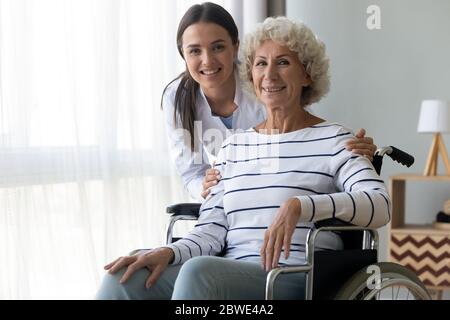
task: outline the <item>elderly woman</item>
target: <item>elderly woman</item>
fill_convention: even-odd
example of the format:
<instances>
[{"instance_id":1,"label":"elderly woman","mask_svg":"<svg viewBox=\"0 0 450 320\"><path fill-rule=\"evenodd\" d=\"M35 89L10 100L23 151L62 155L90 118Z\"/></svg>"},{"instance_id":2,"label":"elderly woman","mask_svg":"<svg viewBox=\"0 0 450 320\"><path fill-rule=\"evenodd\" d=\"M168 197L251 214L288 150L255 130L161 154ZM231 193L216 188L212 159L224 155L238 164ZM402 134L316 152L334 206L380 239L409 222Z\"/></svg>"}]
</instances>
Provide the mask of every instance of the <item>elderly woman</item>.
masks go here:
<instances>
[{"instance_id":1,"label":"elderly woman","mask_svg":"<svg viewBox=\"0 0 450 320\"><path fill-rule=\"evenodd\" d=\"M200 218L194 230L178 242L156 249L142 252L134 256L119 258L106 267L109 271L98 294L97 298L176 299L263 299L267 272L278 265L297 265L305 262L305 240L308 230L315 227L313 222L333 217L357 225L378 228L389 222L390 200L383 181L379 179L369 160L345 150L345 142L354 135L340 124L328 122L307 112L305 107L320 100L329 89L328 61L324 46L305 25L280 17L266 19L254 32L246 37L243 52L242 74L259 100L266 106L267 119L254 128L232 136L223 143L216 165L223 177L202 205ZM281 276L275 288L275 297L282 299L303 299L305 280L303 274L289 274ZM318 240L318 249L337 249L342 246L339 237L333 233L323 233ZM214 257L224 251L224 257Z\"/></svg>"}]
</instances>

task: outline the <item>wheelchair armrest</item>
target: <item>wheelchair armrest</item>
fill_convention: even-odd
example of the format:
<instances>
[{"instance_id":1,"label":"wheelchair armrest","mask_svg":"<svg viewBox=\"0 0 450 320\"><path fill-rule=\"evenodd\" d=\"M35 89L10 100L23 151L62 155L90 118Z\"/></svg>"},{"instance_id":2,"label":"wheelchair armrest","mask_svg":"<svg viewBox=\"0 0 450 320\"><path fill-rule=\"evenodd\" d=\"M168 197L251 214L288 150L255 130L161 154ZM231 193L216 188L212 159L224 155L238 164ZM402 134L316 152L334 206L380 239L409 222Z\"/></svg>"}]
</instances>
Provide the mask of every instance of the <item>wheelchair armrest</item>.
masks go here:
<instances>
[{"instance_id":1,"label":"wheelchair armrest","mask_svg":"<svg viewBox=\"0 0 450 320\"><path fill-rule=\"evenodd\" d=\"M166 213L168 213L172 215L173 216L182 216L180 215L187 216L193 216L198 218L199 216L199 211L201 204L199 203L179 203L167 207L166 209Z\"/></svg>"},{"instance_id":2,"label":"wheelchair armrest","mask_svg":"<svg viewBox=\"0 0 450 320\"><path fill-rule=\"evenodd\" d=\"M331 219L327 219L315 222L314 224L317 229L324 227L337 227L350 226L354 226L353 224L346 222L336 218L329 218Z\"/></svg>"},{"instance_id":3,"label":"wheelchair armrest","mask_svg":"<svg viewBox=\"0 0 450 320\"><path fill-rule=\"evenodd\" d=\"M176 240L178 238L173 238L173 229L174 225L177 221L184 220L198 220L199 216L199 213L201 205L200 203L180 203L166 207L166 213L171 214L169 224L167 228L166 243L169 244Z\"/></svg>"},{"instance_id":4,"label":"wheelchair armrest","mask_svg":"<svg viewBox=\"0 0 450 320\"><path fill-rule=\"evenodd\" d=\"M312 263L315 250L315 242L317 237L320 232L334 232L340 235L344 245L344 249L354 249L358 248L367 249L369 248L378 251L379 240L379 236L377 230L372 228L356 226L347 224L348 225L324 226L314 230L310 230L307 235L306 240L306 255L308 263ZM358 242L362 244L361 246L354 242Z\"/></svg>"}]
</instances>

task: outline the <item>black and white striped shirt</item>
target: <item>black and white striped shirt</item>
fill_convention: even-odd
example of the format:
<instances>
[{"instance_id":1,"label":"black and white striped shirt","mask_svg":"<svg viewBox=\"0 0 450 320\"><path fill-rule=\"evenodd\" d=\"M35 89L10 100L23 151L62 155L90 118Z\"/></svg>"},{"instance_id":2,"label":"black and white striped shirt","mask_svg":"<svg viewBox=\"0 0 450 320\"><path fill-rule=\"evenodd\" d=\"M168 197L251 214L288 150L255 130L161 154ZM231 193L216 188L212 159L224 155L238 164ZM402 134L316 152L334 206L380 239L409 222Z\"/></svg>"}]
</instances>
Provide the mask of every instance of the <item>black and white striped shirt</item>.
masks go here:
<instances>
[{"instance_id":1,"label":"black and white striped shirt","mask_svg":"<svg viewBox=\"0 0 450 320\"><path fill-rule=\"evenodd\" d=\"M217 159L216 168L221 171L222 178L218 185L212 188L210 194L201 207L200 218L194 230L182 239L168 246L173 249L175 256L173 263L179 264L194 256L205 255L218 255L225 247L225 257L257 262L261 260L259 253L262 245L265 231L270 225L282 203L293 197L297 197L301 202L302 213L292 238L291 253L289 259L285 261L283 253L280 259L280 265L292 265L304 263L306 235L309 229L314 227L313 222L334 217L356 225L377 228L387 224L390 219L390 199L384 183L377 174L369 160L345 150L345 141L353 137L350 130L338 124L327 122L292 132L280 134L261 134L252 129L229 137L224 143ZM335 233L323 233L318 240L318 248L335 249L340 246L340 239Z\"/></svg>"}]
</instances>

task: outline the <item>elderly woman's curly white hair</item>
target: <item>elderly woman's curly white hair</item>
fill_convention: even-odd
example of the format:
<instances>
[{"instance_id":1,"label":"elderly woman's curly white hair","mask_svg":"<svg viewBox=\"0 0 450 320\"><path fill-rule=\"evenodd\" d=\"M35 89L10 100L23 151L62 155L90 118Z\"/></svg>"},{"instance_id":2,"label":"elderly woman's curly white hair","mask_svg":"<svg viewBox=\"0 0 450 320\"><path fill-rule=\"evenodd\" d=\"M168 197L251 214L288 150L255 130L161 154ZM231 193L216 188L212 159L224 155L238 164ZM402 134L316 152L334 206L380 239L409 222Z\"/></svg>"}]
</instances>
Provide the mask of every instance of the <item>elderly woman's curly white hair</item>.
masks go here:
<instances>
[{"instance_id":1,"label":"elderly woman's curly white hair","mask_svg":"<svg viewBox=\"0 0 450 320\"><path fill-rule=\"evenodd\" d=\"M247 35L242 46L242 53L240 69L240 74L246 86L247 90L254 94L254 89L252 81L252 68L255 50L266 40L272 40L286 46L292 51L297 53L299 60L304 66L312 81L311 85L303 89L301 99L301 105L306 106L318 101L329 91L330 82L329 77L329 60L325 52L325 46L305 24L294 22L285 17L279 17L275 18L269 17L264 22L257 25L256 30Z\"/></svg>"}]
</instances>

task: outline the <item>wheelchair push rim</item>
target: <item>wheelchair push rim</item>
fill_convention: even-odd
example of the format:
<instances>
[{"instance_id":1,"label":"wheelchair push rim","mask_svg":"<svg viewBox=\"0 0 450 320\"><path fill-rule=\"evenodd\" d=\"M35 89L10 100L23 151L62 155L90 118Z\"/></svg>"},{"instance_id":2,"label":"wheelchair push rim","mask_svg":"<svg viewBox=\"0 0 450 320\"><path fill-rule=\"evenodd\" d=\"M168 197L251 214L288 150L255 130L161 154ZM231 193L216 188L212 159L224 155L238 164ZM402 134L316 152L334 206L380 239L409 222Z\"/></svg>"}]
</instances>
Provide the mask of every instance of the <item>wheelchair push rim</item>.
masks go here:
<instances>
[{"instance_id":1,"label":"wheelchair push rim","mask_svg":"<svg viewBox=\"0 0 450 320\"><path fill-rule=\"evenodd\" d=\"M379 269L380 272L378 276L379 282L373 283L374 278L373 274L368 272L368 267L363 268L350 278L337 294L336 299L341 300L370 300L374 299L379 300L409 300L410 296L416 300L430 300L431 298L423 284L414 272L398 264L384 262L371 265ZM407 290L406 299L404 294L400 295L400 289Z\"/></svg>"}]
</instances>

